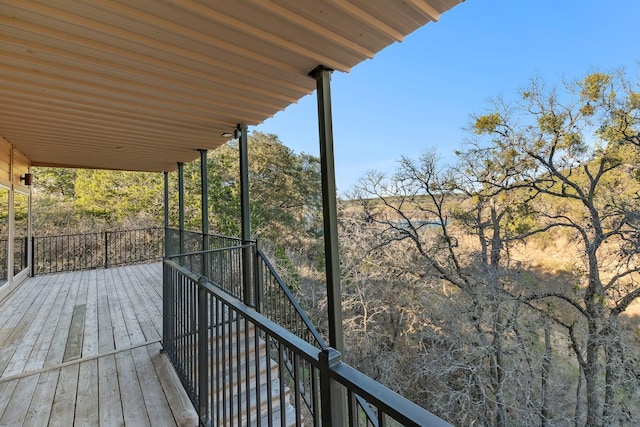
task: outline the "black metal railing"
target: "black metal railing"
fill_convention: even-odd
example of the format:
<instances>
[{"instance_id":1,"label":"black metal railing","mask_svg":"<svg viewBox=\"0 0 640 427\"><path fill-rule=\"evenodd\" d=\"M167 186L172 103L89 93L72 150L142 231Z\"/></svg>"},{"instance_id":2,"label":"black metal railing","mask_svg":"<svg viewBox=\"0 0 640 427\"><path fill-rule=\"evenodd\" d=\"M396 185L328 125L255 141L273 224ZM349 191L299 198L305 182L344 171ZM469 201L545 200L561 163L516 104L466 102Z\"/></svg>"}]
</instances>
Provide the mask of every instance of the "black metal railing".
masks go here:
<instances>
[{"instance_id":1,"label":"black metal railing","mask_svg":"<svg viewBox=\"0 0 640 427\"><path fill-rule=\"evenodd\" d=\"M160 260L163 255L164 230L160 228L146 228L142 229L123 230L51 236L32 237L32 275L103 268Z\"/></svg>"},{"instance_id":2,"label":"black metal railing","mask_svg":"<svg viewBox=\"0 0 640 427\"><path fill-rule=\"evenodd\" d=\"M318 348L269 319L219 287L212 284L207 277L190 271L174 260L164 259L163 311L163 347L174 365L204 425L289 425L336 426L348 424L352 426L378 426L393 425L416 426L448 426L445 422L342 362L338 352L330 348ZM303 404L303 395L309 396L309 406ZM285 365L290 365L292 369L280 369ZM373 415L365 414L364 407Z\"/></svg>"},{"instance_id":3,"label":"black metal railing","mask_svg":"<svg viewBox=\"0 0 640 427\"><path fill-rule=\"evenodd\" d=\"M13 252L14 256L13 260L14 274L24 270L28 265L28 237L14 237L14 241ZM5 282L8 278L8 239L0 239L0 282Z\"/></svg>"},{"instance_id":4,"label":"black metal railing","mask_svg":"<svg viewBox=\"0 0 640 427\"><path fill-rule=\"evenodd\" d=\"M326 350L328 346L286 285L262 251L258 250L255 241L249 244L174 256L170 258L190 271L199 273L207 277L209 283L236 298L315 347ZM301 381L301 397L310 411L313 397L308 394L313 379L308 375L297 378ZM282 365L292 373L294 369L290 355L284 352ZM245 262L252 265L248 270L244 268Z\"/></svg>"},{"instance_id":5,"label":"black metal railing","mask_svg":"<svg viewBox=\"0 0 640 427\"><path fill-rule=\"evenodd\" d=\"M242 245L242 239L235 237L226 236L217 234L207 234L206 240L201 232L182 230L175 228L166 228L166 255L169 256L199 252L206 248L211 249L227 248Z\"/></svg>"},{"instance_id":6,"label":"black metal railing","mask_svg":"<svg viewBox=\"0 0 640 427\"><path fill-rule=\"evenodd\" d=\"M28 236L20 236L14 238L14 274L15 274L27 268L28 266Z\"/></svg>"},{"instance_id":7,"label":"black metal railing","mask_svg":"<svg viewBox=\"0 0 640 427\"><path fill-rule=\"evenodd\" d=\"M190 271L206 276L210 283L253 308L265 316L314 346L322 349L329 348L326 343L297 301L292 293L280 277L264 253L258 249L255 241L243 245L236 241L231 241L235 246L218 248L205 251L169 256L168 258L173 260ZM251 268L246 269L245 264L250 264Z\"/></svg>"}]
</instances>

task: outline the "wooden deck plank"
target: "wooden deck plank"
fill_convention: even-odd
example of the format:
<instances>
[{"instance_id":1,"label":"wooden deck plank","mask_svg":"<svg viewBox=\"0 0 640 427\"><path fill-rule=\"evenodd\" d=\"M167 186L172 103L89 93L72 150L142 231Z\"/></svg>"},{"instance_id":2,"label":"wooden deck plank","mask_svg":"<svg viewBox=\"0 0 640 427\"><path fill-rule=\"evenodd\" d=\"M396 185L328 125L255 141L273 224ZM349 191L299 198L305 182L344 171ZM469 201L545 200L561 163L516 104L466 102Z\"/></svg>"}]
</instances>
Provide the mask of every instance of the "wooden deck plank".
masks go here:
<instances>
[{"instance_id":1,"label":"wooden deck plank","mask_svg":"<svg viewBox=\"0 0 640 427\"><path fill-rule=\"evenodd\" d=\"M32 375L16 380L17 385L0 420L0 426L22 425L26 417L33 394L38 383L39 375Z\"/></svg>"},{"instance_id":2,"label":"wooden deck plank","mask_svg":"<svg viewBox=\"0 0 640 427\"><path fill-rule=\"evenodd\" d=\"M116 286L114 282L117 278L113 274L113 269L108 269L103 271L105 272L107 293L109 300L109 306L111 321L113 329L113 336L116 349L130 347L132 344L127 331L120 301L117 295Z\"/></svg>"},{"instance_id":3,"label":"wooden deck plank","mask_svg":"<svg viewBox=\"0 0 640 427\"><path fill-rule=\"evenodd\" d=\"M48 372L41 373L29 408L25 419L24 426L45 426L48 424L59 377L60 369L54 369Z\"/></svg>"},{"instance_id":4,"label":"wooden deck plank","mask_svg":"<svg viewBox=\"0 0 640 427\"><path fill-rule=\"evenodd\" d=\"M45 366L50 366L61 363L63 360L65 348L74 309L79 291L77 284L73 285L70 286L69 292L62 308L61 314L52 338L51 345L45 361ZM67 274L67 280L74 283L73 275Z\"/></svg>"},{"instance_id":5,"label":"wooden deck plank","mask_svg":"<svg viewBox=\"0 0 640 427\"><path fill-rule=\"evenodd\" d=\"M153 303L145 291L145 287L141 282L137 273L138 269L133 267L126 270L127 277L130 282L130 286L125 287L125 291L129 300L134 302L133 307L135 307L135 313L145 338L148 341L156 340L161 338L161 330L158 330L157 326L162 324L157 322L157 319L152 318Z\"/></svg>"},{"instance_id":6,"label":"wooden deck plank","mask_svg":"<svg viewBox=\"0 0 640 427\"><path fill-rule=\"evenodd\" d=\"M16 387L17 387L18 381L14 380L15 381L8 381L0 384L0 416L4 413L10 401L10 399Z\"/></svg>"},{"instance_id":7,"label":"wooden deck plank","mask_svg":"<svg viewBox=\"0 0 640 427\"><path fill-rule=\"evenodd\" d=\"M84 325L86 305L84 304L74 306L67 340L63 357L63 362L79 359L82 354L82 343L84 332Z\"/></svg>"},{"instance_id":8,"label":"wooden deck plank","mask_svg":"<svg viewBox=\"0 0 640 427\"><path fill-rule=\"evenodd\" d=\"M80 363L79 370L79 376L76 400L74 420L74 427L95 426L99 425L99 399L95 398L98 396L98 363L97 359L93 359Z\"/></svg>"},{"instance_id":9,"label":"wooden deck plank","mask_svg":"<svg viewBox=\"0 0 640 427\"><path fill-rule=\"evenodd\" d=\"M146 284L144 287L144 291L152 305L148 307L153 318L159 320L159 324L161 325L162 311L162 266L161 262L156 264L149 264L140 266L140 268L136 269L136 274L140 282Z\"/></svg>"},{"instance_id":10,"label":"wooden deck plank","mask_svg":"<svg viewBox=\"0 0 640 427\"><path fill-rule=\"evenodd\" d=\"M146 347L139 347L131 350L142 391L146 408L152 426L176 426L174 418L159 380L157 376Z\"/></svg>"},{"instance_id":11,"label":"wooden deck plank","mask_svg":"<svg viewBox=\"0 0 640 427\"><path fill-rule=\"evenodd\" d=\"M137 426L151 426L145 405L140 383L137 375L133 358L131 351L124 351L116 354L116 361L120 386L120 391L122 402L122 408L126 425Z\"/></svg>"},{"instance_id":12,"label":"wooden deck plank","mask_svg":"<svg viewBox=\"0 0 640 427\"><path fill-rule=\"evenodd\" d=\"M11 292L0 304L0 324L5 328L11 328L16 326L21 317L20 311L23 313L28 308L40 291L39 286L20 286ZM11 304L10 300L18 299L24 301L24 305L19 305Z\"/></svg>"},{"instance_id":13,"label":"wooden deck plank","mask_svg":"<svg viewBox=\"0 0 640 427\"><path fill-rule=\"evenodd\" d=\"M125 425L124 422L121 402L121 398L116 365L116 360L114 355L109 355L98 359L99 378L98 383L99 419L101 427L121 427Z\"/></svg>"},{"instance_id":14,"label":"wooden deck plank","mask_svg":"<svg viewBox=\"0 0 640 427\"><path fill-rule=\"evenodd\" d=\"M97 274L96 284L97 288L97 307L98 329L98 353L104 353L115 349L115 345L113 333L113 327L111 321L108 292L106 282L106 278L104 272L100 270Z\"/></svg>"},{"instance_id":15,"label":"wooden deck plank","mask_svg":"<svg viewBox=\"0 0 640 427\"><path fill-rule=\"evenodd\" d=\"M69 288L64 280L69 277L65 275L56 275L56 278L49 284L47 283L41 284L46 290L56 296L50 308L32 352L24 368L25 372L36 370L44 367L46 359L54 334L59 318L63 310L62 308L68 294Z\"/></svg>"},{"instance_id":16,"label":"wooden deck plank","mask_svg":"<svg viewBox=\"0 0 640 427\"><path fill-rule=\"evenodd\" d=\"M161 263L153 265L122 267L113 269L48 275L28 279L23 286L0 303L0 319L0 363L6 368L11 360L10 376L0 376L0 425L31 425L170 426L198 426L197 415L166 355L160 353L159 340L162 328L161 307Z\"/></svg>"},{"instance_id":17,"label":"wooden deck plank","mask_svg":"<svg viewBox=\"0 0 640 427\"><path fill-rule=\"evenodd\" d=\"M87 285L87 298L85 315L84 330L82 353L83 357L93 356L98 354L98 318L97 295L97 279L95 270L90 270Z\"/></svg>"},{"instance_id":18,"label":"wooden deck plank","mask_svg":"<svg viewBox=\"0 0 640 427\"><path fill-rule=\"evenodd\" d=\"M176 372L167 357L160 352L161 348L160 342L147 346L147 348L158 377L163 389L177 425L185 427L190 426L197 427L199 424L198 416L186 392L182 386Z\"/></svg>"},{"instance_id":19,"label":"wooden deck plank","mask_svg":"<svg viewBox=\"0 0 640 427\"><path fill-rule=\"evenodd\" d=\"M3 377L6 377L21 373L25 370L26 365L41 335L52 306L57 295L58 288L55 287L50 291L41 285L39 291L37 302L34 301L32 312L33 316L24 319L30 319L30 323L20 340L20 344L16 347L14 352L3 373Z\"/></svg>"},{"instance_id":20,"label":"wooden deck plank","mask_svg":"<svg viewBox=\"0 0 640 427\"><path fill-rule=\"evenodd\" d=\"M79 364L72 364L61 368L60 369L58 384L55 394L51 411L49 425L54 426L73 426L75 404L78 382Z\"/></svg>"},{"instance_id":21,"label":"wooden deck plank","mask_svg":"<svg viewBox=\"0 0 640 427\"><path fill-rule=\"evenodd\" d=\"M20 346L24 337L29 329L32 321L36 315L38 309L37 305L32 303L27 311L22 316L20 321L16 326L12 328L10 333L2 345L2 352L0 352L0 372L2 372L2 377L5 377L11 374L13 370L9 365L16 352ZM6 368L9 368L9 374L5 375Z\"/></svg>"},{"instance_id":22,"label":"wooden deck plank","mask_svg":"<svg viewBox=\"0 0 640 427\"><path fill-rule=\"evenodd\" d=\"M138 317L132 305L132 300L126 292L126 288L131 288L131 281L128 272L130 268L128 266L116 269L112 269L112 273L114 278L115 292L119 301L124 322L131 345L136 345L146 342L145 336L139 323Z\"/></svg>"},{"instance_id":23,"label":"wooden deck plank","mask_svg":"<svg viewBox=\"0 0 640 427\"><path fill-rule=\"evenodd\" d=\"M26 286L22 285L18 290L24 292L16 292L10 295L3 302L4 311L12 313L10 317L2 316L1 319L3 323L0 326L2 332L0 335L0 348L2 348L2 352L0 352L0 377L5 376L4 372L12 359L16 350L20 345L25 333L29 330L32 321L39 308L35 302L42 293L42 286L38 286L39 282L35 282L35 286ZM16 298L20 298L20 304L10 304L10 301L16 301Z\"/></svg>"}]
</instances>

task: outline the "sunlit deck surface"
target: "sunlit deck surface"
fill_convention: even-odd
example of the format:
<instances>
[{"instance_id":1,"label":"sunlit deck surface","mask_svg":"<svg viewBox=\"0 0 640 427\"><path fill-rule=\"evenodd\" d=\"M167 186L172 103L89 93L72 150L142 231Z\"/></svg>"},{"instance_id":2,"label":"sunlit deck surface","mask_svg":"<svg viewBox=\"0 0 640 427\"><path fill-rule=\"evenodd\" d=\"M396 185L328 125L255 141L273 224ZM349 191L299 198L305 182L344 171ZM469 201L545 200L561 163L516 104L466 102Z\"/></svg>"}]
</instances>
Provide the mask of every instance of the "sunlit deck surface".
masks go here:
<instances>
[{"instance_id":1,"label":"sunlit deck surface","mask_svg":"<svg viewBox=\"0 0 640 427\"><path fill-rule=\"evenodd\" d=\"M197 415L165 354L161 353L162 313L161 294L162 278L161 263L32 277L0 303L0 426L198 426Z\"/></svg>"}]
</instances>

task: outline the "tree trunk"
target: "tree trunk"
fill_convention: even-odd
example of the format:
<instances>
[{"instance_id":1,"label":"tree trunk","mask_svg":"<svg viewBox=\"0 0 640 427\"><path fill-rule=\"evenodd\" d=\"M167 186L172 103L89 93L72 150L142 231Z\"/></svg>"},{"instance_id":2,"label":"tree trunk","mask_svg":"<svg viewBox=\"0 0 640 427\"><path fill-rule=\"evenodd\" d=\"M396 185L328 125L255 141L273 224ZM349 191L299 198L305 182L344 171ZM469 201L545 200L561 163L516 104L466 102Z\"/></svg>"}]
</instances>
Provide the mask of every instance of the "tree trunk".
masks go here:
<instances>
[{"instance_id":1,"label":"tree trunk","mask_svg":"<svg viewBox=\"0 0 640 427\"><path fill-rule=\"evenodd\" d=\"M588 324L589 334L587 342L586 357L585 375L587 399L587 418L586 427L602 427L601 407L602 397L599 392L598 379L600 371L599 366L599 358L598 354L600 349L599 336L600 329L595 320L589 319Z\"/></svg>"},{"instance_id":2,"label":"tree trunk","mask_svg":"<svg viewBox=\"0 0 640 427\"><path fill-rule=\"evenodd\" d=\"M546 322L545 327L545 351L542 362L541 395L541 427L549 427L550 410L549 391L549 377L552 366L552 353L551 330L551 326L549 322Z\"/></svg>"},{"instance_id":3,"label":"tree trunk","mask_svg":"<svg viewBox=\"0 0 640 427\"><path fill-rule=\"evenodd\" d=\"M603 410L603 420L605 424L610 425L615 422L616 390L618 384L620 365L621 360L619 356L621 352L618 331L618 319L616 315L611 315L608 320L608 325L606 330L604 348L605 346L605 396Z\"/></svg>"},{"instance_id":4,"label":"tree trunk","mask_svg":"<svg viewBox=\"0 0 640 427\"><path fill-rule=\"evenodd\" d=\"M583 413L582 403L583 395L582 397L583 387L583 381L584 369L580 365L577 387L576 388L576 404L574 416L574 426L578 427L581 425L580 421L582 417Z\"/></svg>"}]
</instances>

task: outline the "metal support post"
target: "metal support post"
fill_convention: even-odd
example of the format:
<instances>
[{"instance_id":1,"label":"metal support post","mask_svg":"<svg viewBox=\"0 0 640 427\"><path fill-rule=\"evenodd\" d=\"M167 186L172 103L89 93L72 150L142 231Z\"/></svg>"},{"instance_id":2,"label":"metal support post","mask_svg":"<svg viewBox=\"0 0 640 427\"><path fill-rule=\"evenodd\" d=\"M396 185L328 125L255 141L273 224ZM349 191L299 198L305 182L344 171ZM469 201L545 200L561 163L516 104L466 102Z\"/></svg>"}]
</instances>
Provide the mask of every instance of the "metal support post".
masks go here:
<instances>
[{"instance_id":1,"label":"metal support post","mask_svg":"<svg viewBox=\"0 0 640 427\"><path fill-rule=\"evenodd\" d=\"M346 418L344 412L344 392L341 385L331 378L330 368L341 362L341 354L332 348L324 349L319 355L320 363L320 385L321 401L322 427L340 427L345 425Z\"/></svg>"},{"instance_id":2,"label":"metal support post","mask_svg":"<svg viewBox=\"0 0 640 427\"><path fill-rule=\"evenodd\" d=\"M340 275L339 253L337 223L337 196L335 180L335 175L330 85L331 70L320 65L309 74L316 79L317 85L318 115L321 167L323 210L324 238L327 284L329 335L330 346L342 353L344 346L342 322Z\"/></svg>"},{"instance_id":3,"label":"metal support post","mask_svg":"<svg viewBox=\"0 0 640 427\"><path fill-rule=\"evenodd\" d=\"M179 218L179 253L181 254L185 253L184 241L185 219L185 212L184 189L184 165L182 162L178 162L178 190Z\"/></svg>"},{"instance_id":4,"label":"metal support post","mask_svg":"<svg viewBox=\"0 0 640 427\"><path fill-rule=\"evenodd\" d=\"M248 156L248 145L247 124L237 124L236 133L239 139L239 159L241 207L241 237L243 245L248 245L251 239L250 220L249 189ZM245 304L250 306L254 300L252 293L252 251L249 246L245 246L243 250L243 299Z\"/></svg>"},{"instance_id":5,"label":"metal support post","mask_svg":"<svg viewBox=\"0 0 640 427\"><path fill-rule=\"evenodd\" d=\"M164 184L164 238L164 249L163 253L166 258L169 254L169 227L170 223L169 214L169 176L168 172L163 172Z\"/></svg>"},{"instance_id":6,"label":"metal support post","mask_svg":"<svg viewBox=\"0 0 640 427\"><path fill-rule=\"evenodd\" d=\"M202 242L202 251L209 251L209 215L208 192L208 173L207 150L200 149L201 159L201 212ZM204 254L202 262L202 276L208 276L209 272L208 254Z\"/></svg>"}]
</instances>

